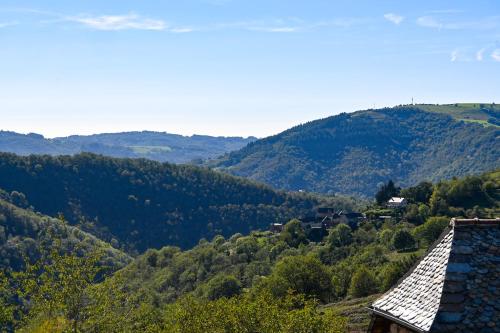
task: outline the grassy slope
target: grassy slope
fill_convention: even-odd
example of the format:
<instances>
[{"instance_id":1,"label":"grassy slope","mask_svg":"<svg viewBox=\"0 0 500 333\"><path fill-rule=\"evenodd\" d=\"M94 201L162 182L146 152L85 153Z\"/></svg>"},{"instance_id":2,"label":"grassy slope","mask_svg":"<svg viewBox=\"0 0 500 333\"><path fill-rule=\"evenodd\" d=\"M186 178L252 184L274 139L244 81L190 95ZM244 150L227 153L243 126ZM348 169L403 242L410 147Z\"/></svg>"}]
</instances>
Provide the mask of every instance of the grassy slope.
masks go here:
<instances>
[{"instance_id":1,"label":"grassy slope","mask_svg":"<svg viewBox=\"0 0 500 333\"><path fill-rule=\"evenodd\" d=\"M417 104L416 107L420 108L426 111L431 112L449 115L455 119L467 122L473 122L482 124L484 126L493 126L500 127L487 121L492 117L484 111L484 107L491 108L500 113L500 105L491 104L471 103L457 103L455 104L436 105L426 104Z\"/></svg>"},{"instance_id":2,"label":"grassy slope","mask_svg":"<svg viewBox=\"0 0 500 333\"><path fill-rule=\"evenodd\" d=\"M332 309L337 314L348 318L348 332L353 333L357 333L366 332L370 321L371 316L371 312L368 308L370 304L374 302L381 294L376 294L365 297L345 300L339 302L327 304L321 307L324 308L328 308Z\"/></svg>"}]
</instances>

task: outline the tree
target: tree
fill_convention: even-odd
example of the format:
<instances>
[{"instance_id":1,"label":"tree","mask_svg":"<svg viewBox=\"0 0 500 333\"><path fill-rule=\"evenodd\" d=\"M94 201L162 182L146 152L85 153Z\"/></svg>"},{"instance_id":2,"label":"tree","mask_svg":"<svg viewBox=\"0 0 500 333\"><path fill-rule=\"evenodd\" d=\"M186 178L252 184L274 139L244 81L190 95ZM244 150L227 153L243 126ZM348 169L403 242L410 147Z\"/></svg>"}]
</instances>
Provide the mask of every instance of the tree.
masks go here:
<instances>
[{"instance_id":1,"label":"tree","mask_svg":"<svg viewBox=\"0 0 500 333\"><path fill-rule=\"evenodd\" d=\"M299 220L293 219L287 223L284 227L284 229L281 233L280 238L287 243L290 247L297 247L301 244L307 244L308 242L306 235L301 225Z\"/></svg>"},{"instance_id":2,"label":"tree","mask_svg":"<svg viewBox=\"0 0 500 333\"><path fill-rule=\"evenodd\" d=\"M362 297L370 295L377 292L378 288L377 281L373 273L364 266L360 266L354 273L352 277L349 289L349 294L355 297Z\"/></svg>"},{"instance_id":3,"label":"tree","mask_svg":"<svg viewBox=\"0 0 500 333\"><path fill-rule=\"evenodd\" d=\"M80 257L74 254L62 254L61 239L56 239L55 244L51 249L49 253L33 264L26 260L26 270L13 274L18 287L19 297L27 301L26 311L29 321L39 321L52 323L61 321L67 325L67 329L72 332L78 332L87 312L90 303L86 291L96 280L103 267L99 264L103 252L99 249ZM78 253L80 249L76 248L74 252Z\"/></svg>"},{"instance_id":4,"label":"tree","mask_svg":"<svg viewBox=\"0 0 500 333\"><path fill-rule=\"evenodd\" d=\"M425 181L424 182L420 182L417 186L411 187L401 190L401 195L413 203L423 203L427 204L428 203L433 191L433 183Z\"/></svg>"},{"instance_id":5,"label":"tree","mask_svg":"<svg viewBox=\"0 0 500 333\"><path fill-rule=\"evenodd\" d=\"M394 233L393 230L389 229L385 229L381 231L379 235L379 239L380 243L386 246L386 247L390 247L392 244L392 238Z\"/></svg>"},{"instance_id":6,"label":"tree","mask_svg":"<svg viewBox=\"0 0 500 333\"><path fill-rule=\"evenodd\" d=\"M271 275L267 280L267 286L271 292L277 296L284 296L288 290L292 290L297 293L311 296L324 301L328 300L332 290L331 274L326 266L321 263L318 259L308 256L295 256L293 257L286 257L277 263Z\"/></svg>"},{"instance_id":7,"label":"tree","mask_svg":"<svg viewBox=\"0 0 500 333\"><path fill-rule=\"evenodd\" d=\"M391 197L398 196L401 190L400 188L395 186L394 182L390 179L387 184L383 184L378 191L375 196L376 201L378 205L382 205L386 203Z\"/></svg>"},{"instance_id":8,"label":"tree","mask_svg":"<svg viewBox=\"0 0 500 333\"><path fill-rule=\"evenodd\" d=\"M417 225L422 224L425 219L425 217L421 216L420 213L419 207L415 204L410 204L406 209L405 213L404 214L404 219L408 221L410 223Z\"/></svg>"},{"instance_id":9,"label":"tree","mask_svg":"<svg viewBox=\"0 0 500 333\"><path fill-rule=\"evenodd\" d=\"M331 247L337 247L346 246L352 243L352 231L350 227L347 225L342 223L331 229L327 238L327 242L329 243Z\"/></svg>"},{"instance_id":10,"label":"tree","mask_svg":"<svg viewBox=\"0 0 500 333\"><path fill-rule=\"evenodd\" d=\"M414 229L414 235L417 240L422 241L425 245L429 245L433 243L440 235L443 231L449 224L450 219L447 217L441 217L435 216L437 217L430 217L423 225L419 226Z\"/></svg>"},{"instance_id":11,"label":"tree","mask_svg":"<svg viewBox=\"0 0 500 333\"><path fill-rule=\"evenodd\" d=\"M396 283L414 264L418 258L415 254L411 254L398 261L389 263L383 267L380 273L381 277L381 283L382 291L386 291Z\"/></svg>"},{"instance_id":12,"label":"tree","mask_svg":"<svg viewBox=\"0 0 500 333\"><path fill-rule=\"evenodd\" d=\"M0 327L9 330L13 328L14 319L15 307L11 300L12 300L13 296L10 284L7 275L2 271L0 271Z\"/></svg>"},{"instance_id":13,"label":"tree","mask_svg":"<svg viewBox=\"0 0 500 333\"><path fill-rule=\"evenodd\" d=\"M233 296L237 295L241 293L241 282L231 275L219 274L210 280L207 285L206 290L206 297L210 300L215 300L224 297L229 298Z\"/></svg>"},{"instance_id":14,"label":"tree","mask_svg":"<svg viewBox=\"0 0 500 333\"><path fill-rule=\"evenodd\" d=\"M406 230L402 229L395 232L392 239L392 243L393 247L397 250L402 250L413 249L415 246L415 240L411 233Z\"/></svg>"},{"instance_id":15,"label":"tree","mask_svg":"<svg viewBox=\"0 0 500 333\"><path fill-rule=\"evenodd\" d=\"M181 333L187 332L194 333L219 332L304 333L337 333L346 332L346 319L335 315L330 309L319 310L315 301L308 299L302 295L287 294L282 298L276 298L266 291L253 296L243 295L231 298L221 298L214 301L199 300L192 297L185 297L173 304L168 305L165 314L166 320L164 332Z\"/></svg>"}]
</instances>

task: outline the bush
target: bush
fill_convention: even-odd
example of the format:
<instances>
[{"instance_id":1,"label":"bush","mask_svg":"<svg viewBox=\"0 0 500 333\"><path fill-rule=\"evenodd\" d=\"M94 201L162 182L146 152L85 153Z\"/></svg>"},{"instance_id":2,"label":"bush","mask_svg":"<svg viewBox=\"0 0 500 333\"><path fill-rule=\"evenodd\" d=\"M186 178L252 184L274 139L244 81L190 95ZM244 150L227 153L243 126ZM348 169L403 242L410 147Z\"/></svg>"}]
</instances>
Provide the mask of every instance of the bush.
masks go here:
<instances>
[{"instance_id":1,"label":"bush","mask_svg":"<svg viewBox=\"0 0 500 333\"><path fill-rule=\"evenodd\" d=\"M418 258L416 255L412 254L405 257L401 260L396 262L392 262L384 266L380 272L381 282L382 291L385 291L392 287L414 264Z\"/></svg>"},{"instance_id":2,"label":"bush","mask_svg":"<svg viewBox=\"0 0 500 333\"><path fill-rule=\"evenodd\" d=\"M379 242L385 246L390 247L392 244L392 238L394 234L394 232L393 231L389 229L384 229L379 235Z\"/></svg>"},{"instance_id":3,"label":"bush","mask_svg":"<svg viewBox=\"0 0 500 333\"><path fill-rule=\"evenodd\" d=\"M350 227L348 225L341 223L334 228L330 230L330 232L327 238L327 242L329 243L331 247L337 247L346 246L352 243L352 231Z\"/></svg>"},{"instance_id":4,"label":"bush","mask_svg":"<svg viewBox=\"0 0 500 333\"><path fill-rule=\"evenodd\" d=\"M234 276L230 275L226 275L220 274L210 280L207 285L206 290L206 297L210 300L215 300L224 297L229 298L236 295L240 294L241 290L241 285L239 281Z\"/></svg>"},{"instance_id":5,"label":"bush","mask_svg":"<svg viewBox=\"0 0 500 333\"><path fill-rule=\"evenodd\" d=\"M267 286L271 292L276 296L282 297L288 290L292 290L300 294L313 297L324 301L328 301L331 294L332 288L331 275L327 267L321 263L318 259L306 256L297 256L293 257L287 257L277 263L273 272L267 281Z\"/></svg>"},{"instance_id":6,"label":"bush","mask_svg":"<svg viewBox=\"0 0 500 333\"><path fill-rule=\"evenodd\" d=\"M395 249L399 251L402 250L412 249L415 248L415 240L414 238L409 231L405 230L399 230L397 231L396 231L392 239L392 244Z\"/></svg>"},{"instance_id":7,"label":"bush","mask_svg":"<svg viewBox=\"0 0 500 333\"><path fill-rule=\"evenodd\" d=\"M364 266L362 266L356 270L352 277L349 289L349 295L356 297L362 297L370 295L378 291L378 286L377 281L374 274L370 271Z\"/></svg>"},{"instance_id":8,"label":"bush","mask_svg":"<svg viewBox=\"0 0 500 333\"><path fill-rule=\"evenodd\" d=\"M297 247L301 244L307 244L308 242L306 235L301 225L299 220L293 219L284 226L284 230L282 231L280 236L282 240L286 242L289 246L293 247Z\"/></svg>"},{"instance_id":9,"label":"bush","mask_svg":"<svg viewBox=\"0 0 500 333\"><path fill-rule=\"evenodd\" d=\"M416 239L424 243L424 245L428 245L432 244L436 240L437 240L440 235L449 223L450 218L446 217L430 217L424 224L414 229L414 235Z\"/></svg>"}]
</instances>

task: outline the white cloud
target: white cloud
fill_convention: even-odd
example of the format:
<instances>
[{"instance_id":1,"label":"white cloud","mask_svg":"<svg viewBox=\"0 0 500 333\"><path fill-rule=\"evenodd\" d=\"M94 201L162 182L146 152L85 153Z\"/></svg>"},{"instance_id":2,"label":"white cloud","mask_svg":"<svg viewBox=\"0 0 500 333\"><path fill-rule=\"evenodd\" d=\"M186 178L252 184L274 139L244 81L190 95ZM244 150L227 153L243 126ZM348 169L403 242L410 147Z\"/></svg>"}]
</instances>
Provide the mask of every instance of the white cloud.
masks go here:
<instances>
[{"instance_id":1,"label":"white cloud","mask_svg":"<svg viewBox=\"0 0 500 333\"><path fill-rule=\"evenodd\" d=\"M393 13L388 13L384 15L384 18L389 21L397 25L399 25L404 19L404 17Z\"/></svg>"},{"instance_id":2,"label":"white cloud","mask_svg":"<svg viewBox=\"0 0 500 333\"><path fill-rule=\"evenodd\" d=\"M427 13L438 14L457 14L465 12L463 11L465 10L457 9L443 9L439 10L432 10Z\"/></svg>"},{"instance_id":3,"label":"white cloud","mask_svg":"<svg viewBox=\"0 0 500 333\"><path fill-rule=\"evenodd\" d=\"M491 55L492 59L498 62L500 62L500 49L495 49L492 53Z\"/></svg>"},{"instance_id":4,"label":"white cloud","mask_svg":"<svg viewBox=\"0 0 500 333\"><path fill-rule=\"evenodd\" d=\"M416 23L423 27L429 28L453 30L460 29L486 30L497 29L500 25L500 16L494 16L481 18L476 20L468 21L445 22L433 16L422 16L417 19Z\"/></svg>"},{"instance_id":5,"label":"white cloud","mask_svg":"<svg viewBox=\"0 0 500 333\"><path fill-rule=\"evenodd\" d=\"M297 27L293 27L284 26L280 27L248 27L248 30L255 31L269 32L284 33L288 33L295 32L299 30L301 30Z\"/></svg>"},{"instance_id":6,"label":"white cloud","mask_svg":"<svg viewBox=\"0 0 500 333\"><path fill-rule=\"evenodd\" d=\"M160 20L145 18L135 14L129 14L127 15L113 15L91 16L86 16L66 17L66 20L79 23L91 28L98 30L104 30L113 31L134 29L135 30L154 30L159 31L164 30L168 27L164 21Z\"/></svg>"},{"instance_id":7,"label":"white cloud","mask_svg":"<svg viewBox=\"0 0 500 333\"><path fill-rule=\"evenodd\" d=\"M438 20L431 16L422 16L424 17L419 17L417 20L417 24L423 27L432 28L442 29L444 27L443 23L439 22Z\"/></svg>"},{"instance_id":8,"label":"white cloud","mask_svg":"<svg viewBox=\"0 0 500 333\"><path fill-rule=\"evenodd\" d=\"M4 28L16 25L19 23L17 22L0 22L0 28Z\"/></svg>"},{"instance_id":9,"label":"white cloud","mask_svg":"<svg viewBox=\"0 0 500 333\"><path fill-rule=\"evenodd\" d=\"M483 56L486 49L484 48L481 49L476 52L476 59L477 61L481 61L483 60Z\"/></svg>"},{"instance_id":10,"label":"white cloud","mask_svg":"<svg viewBox=\"0 0 500 333\"><path fill-rule=\"evenodd\" d=\"M171 28L167 31L169 31L173 33L187 33L195 31L195 29L194 28L186 27L173 27L175 28Z\"/></svg>"}]
</instances>

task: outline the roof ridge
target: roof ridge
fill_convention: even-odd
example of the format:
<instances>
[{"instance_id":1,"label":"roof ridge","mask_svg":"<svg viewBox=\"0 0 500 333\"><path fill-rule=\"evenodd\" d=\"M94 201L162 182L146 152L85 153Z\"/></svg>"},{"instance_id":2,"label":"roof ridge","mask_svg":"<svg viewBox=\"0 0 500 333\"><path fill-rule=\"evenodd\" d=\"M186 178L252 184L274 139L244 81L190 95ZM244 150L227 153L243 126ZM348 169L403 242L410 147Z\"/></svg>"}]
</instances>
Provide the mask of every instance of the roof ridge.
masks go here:
<instances>
[{"instance_id":1,"label":"roof ridge","mask_svg":"<svg viewBox=\"0 0 500 333\"><path fill-rule=\"evenodd\" d=\"M477 218L469 219L452 218L450 222L450 226L452 227L467 226L473 226L471 225L480 226L500 226L500 218L496 218L482 219L475 217Z\"/></svg>"}]
</instances>

